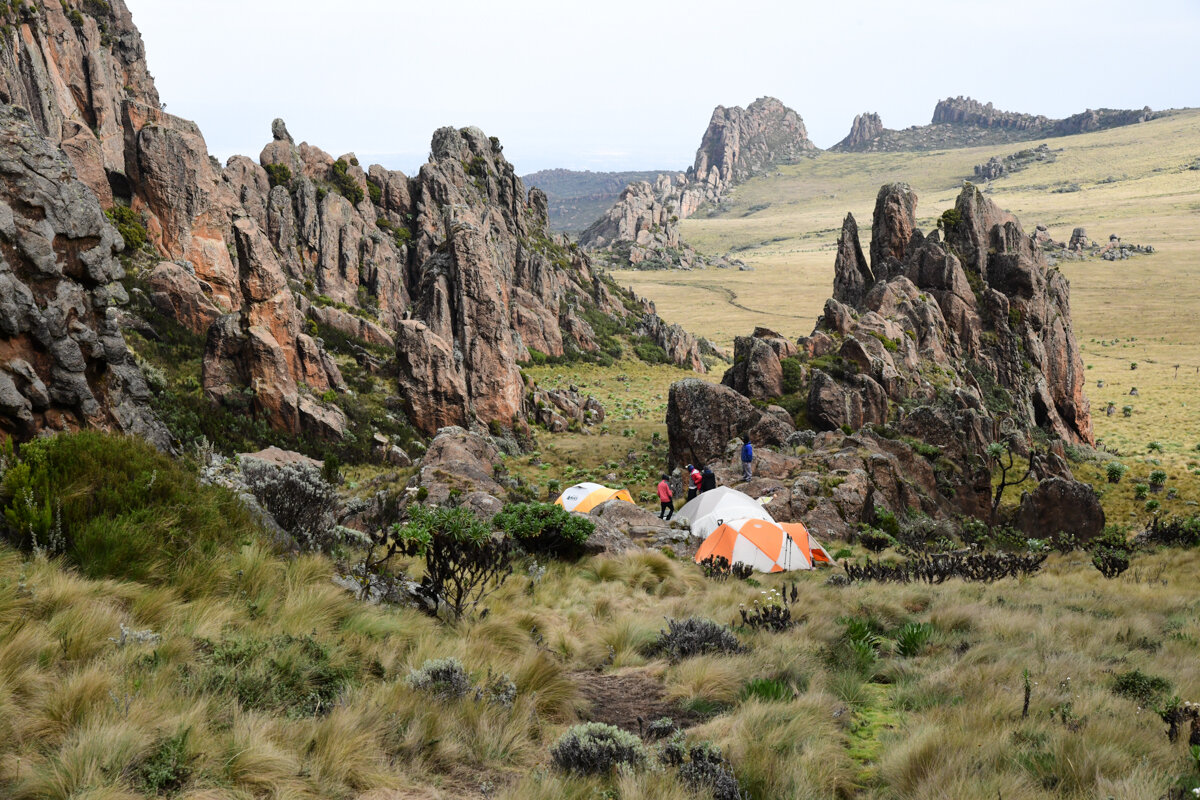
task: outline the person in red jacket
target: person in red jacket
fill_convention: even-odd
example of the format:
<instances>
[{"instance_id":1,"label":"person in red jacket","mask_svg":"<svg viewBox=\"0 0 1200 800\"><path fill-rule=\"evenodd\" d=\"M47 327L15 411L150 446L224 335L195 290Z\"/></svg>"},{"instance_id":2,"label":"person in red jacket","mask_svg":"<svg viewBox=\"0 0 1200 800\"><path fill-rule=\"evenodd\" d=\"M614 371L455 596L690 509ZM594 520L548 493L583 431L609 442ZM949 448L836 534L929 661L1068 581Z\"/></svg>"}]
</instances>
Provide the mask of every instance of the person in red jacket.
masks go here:
<instances>
[{"instance_id":1,"label":"person in red jacket","mask_svg":"<svg viewBox=\"0 0 1200 800\"><path fill-rule=\"evenodd\" d=\"M665 520L671 520L674 511L673 492L669 483L669 479L667 474L663 474L657 488L658 495L660 500L660 511L659 518Z\"/></svg>"},{"instance_id":2,"label":"person in red jacket","mask_svg":"<svg viewBox=\"0 0 1200 800\"><path fill-rule=\"evenodd\" d=\"M686 465L688 489L687 494L687 501L694 499L698 495L702 481L701 471L691 464Z\"/></svg>"}]
</instances>

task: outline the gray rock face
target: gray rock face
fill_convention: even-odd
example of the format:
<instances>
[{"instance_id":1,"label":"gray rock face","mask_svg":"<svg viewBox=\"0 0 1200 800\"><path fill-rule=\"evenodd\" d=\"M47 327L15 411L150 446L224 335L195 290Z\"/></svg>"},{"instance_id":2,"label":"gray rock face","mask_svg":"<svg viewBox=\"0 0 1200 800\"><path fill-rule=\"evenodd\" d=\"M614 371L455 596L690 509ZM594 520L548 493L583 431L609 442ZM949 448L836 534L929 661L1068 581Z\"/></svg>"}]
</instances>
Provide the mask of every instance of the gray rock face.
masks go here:
<instances>
[{"instance_id":1,"label":"gray rock face","mask_svg":"<svg viewBox=\"0 0 1200 800\"><path fill-rule=\"evenodd\" d=\"M1088 484L1062 477L1051 477L1039 483L1034 492L1023 494L1016 521L1017 527L1031 537L1049 538L1060 532L1073 535L1080 544L1087 543L1101 534L1105 525L1105 513L1093 488Z\"/></svg>"},{"instance_id":2,"label":"gray rock face","mask_svg":"<svg viewBox=\"0 0 1200 800\"><path fill-rule=\"evenodd\" d=\"M583 246L602 252L622 266L690 269L708 263L679 238L678 222L692 215L704 202L719 203L731 187L779 164L791 163L818 150L808 138L801 116L774 98L763 96L746 108L718 106L714 111L691 168L685 174L662 174L653 182L631 183L608 212L582 233L580 241ZM713 262L717 267L729 265Z\"/></svg>"},{"instance_id":3,"label":"gray rock face","mask_svg":"<svg viewBox=\"0 0 1200 800\"><path fill-rule=\"evenodd\" d=\"M831 149L842 151L854 151L866 149L872 141L884 134L883 122L878 113L868 112L856 116L852 124L851 129L847 136Z\"/></svg>"},{"instance_id":4,"label":"gray rock face","mask_svg":"<svg viewBox=\"0 0 1200 800\"><path fill-rule=\"evenodd\" d=\"M796 430L791 423L756 407L745 397L728 387L695 379L685 379L672 385L669 393L666 419L669 441L669 465L681 466L687 463L706 464L723 457L726 446L732 438L749 434L756 446L779 446Z\"/></svg>"},{"instance_id":5,"label":"gray rock face","mask_svg":"<svg viewBox=\"0 0 1200 800\"><path fill-rule=\"evenodd\" d=\"M98 427L144 436L161 447L169 448L169 436L149 407L150 391L120 332L117 306L128 300L119 279L125 274L115 256L124 244L103 213L94 193L78 180L72 163L34 127L32 117L21 108L0 105L0 237L7 245L0 249L0 335L5 356L0 368L0 429L22 440L43 429L58 430Z\"/></svg>"}]
</instances>

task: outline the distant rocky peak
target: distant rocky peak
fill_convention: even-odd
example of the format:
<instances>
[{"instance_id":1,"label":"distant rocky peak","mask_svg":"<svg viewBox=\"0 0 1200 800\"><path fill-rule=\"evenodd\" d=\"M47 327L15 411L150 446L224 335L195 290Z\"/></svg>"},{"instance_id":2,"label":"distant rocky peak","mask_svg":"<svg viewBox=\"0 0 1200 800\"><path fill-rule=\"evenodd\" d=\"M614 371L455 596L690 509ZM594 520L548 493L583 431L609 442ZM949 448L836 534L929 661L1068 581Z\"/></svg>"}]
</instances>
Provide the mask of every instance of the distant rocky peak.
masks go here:
<instances>
[{"instance_id":1,"label":"distant rocky peak","mask_svg":"<svg viewBox=\"0 0 1200 800\"><path fill-rule=\"evenodd\" d=\"M959 124L979 127L1015 130L1029 130L1043 128L1051 121L1044 116L996 110L991 102L985 104L968 97L960 96L939 101L935 107L931 124Z\"/></svg>"},{"instance_id":2,"label":"distant rocky peak","mask_svg":"<svg viewBox=\"0 0 1200 800\"><path fill-rule=\"evenodd\" d=\"M815 152L818 148L810 141L801 116L773 97L761 97L746 108L717 106L713 113L697 154L690 175L719 195L733 183L744 181L774 165L793 162L807 153Z\"/></svg>"},{"instance_id":3,"label":"distant rocky peak","mask_svg":"<svg viewBox=\"0 0 1200 800\"><path fill-rule=\"evenodd\" d=\"M852 124L851 129L847 136L831 149L836 150L856 150L861 148L884 133L884 129L880 114L873 112L866 112L855 117Z\"/></svg>"}]
</instances>

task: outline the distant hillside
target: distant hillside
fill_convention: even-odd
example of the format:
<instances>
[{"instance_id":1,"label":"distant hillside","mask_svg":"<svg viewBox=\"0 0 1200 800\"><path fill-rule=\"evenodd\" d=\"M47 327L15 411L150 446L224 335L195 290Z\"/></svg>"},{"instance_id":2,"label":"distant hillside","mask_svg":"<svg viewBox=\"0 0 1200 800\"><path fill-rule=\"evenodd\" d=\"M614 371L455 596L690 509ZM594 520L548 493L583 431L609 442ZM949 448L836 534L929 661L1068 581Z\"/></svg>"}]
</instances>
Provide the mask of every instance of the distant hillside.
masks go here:
<instances>
[{"instance_id":1,"label":"distant hillside","mask_svg":"<svg viewBox=\"0 0 1200 800\"><path fill-rule=\"evenodd\" d=\"M578 233L604 214L614 203L628 184L643 181L653 182L658 174L670 170L613 172L594 172L586 170L548 169L523 176L523 180L527 186L539 188L547 195L550 227L557 232Z\"/></svg>"},{"instance_id":2,"label":"distant hillside","mask_svg":"<svg viewBox=\"0 0 1200 800\"><path fill-rule=\"evenodd\" d=\"M929 125L896 130L884 128L878 114L868 113L856 117L848 135L830 150L842 152L876 152L948 149L1002 144L1085 133L1144 122L1171 113L1151 110L1148 106L1141 109L1089 109L1061 120L995 109L991 103L981 103L969 97L960 97L943 99L937 103Z\"/></svg>"}]
</instances>

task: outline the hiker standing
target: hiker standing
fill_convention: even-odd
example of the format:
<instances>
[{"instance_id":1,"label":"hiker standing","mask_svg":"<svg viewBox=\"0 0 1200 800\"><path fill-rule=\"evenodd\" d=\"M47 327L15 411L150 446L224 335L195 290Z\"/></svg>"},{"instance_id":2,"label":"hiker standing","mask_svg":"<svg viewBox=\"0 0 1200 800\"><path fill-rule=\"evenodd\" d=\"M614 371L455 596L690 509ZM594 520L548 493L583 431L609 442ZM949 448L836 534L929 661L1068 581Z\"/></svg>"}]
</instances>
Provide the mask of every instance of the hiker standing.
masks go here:
<instances>
[{"instance_id":1,"label":"hiker standing","mask_svg":"<svg viewBox=\"0 0 1200 800\"><path fill-rule=\"evenodd\" d=\"M700 492L702 493L716 488L716 480L715 475L709 466L704 465L702 469L702 479L700 488Z\"/></svg>"},{"instance_id":2,"label":"hiker standing","mask_svg":"<svg viewBox=\"0 0 1200 800\"><path fill-rule=\"evenodd\" d=\"M674 511L673 498L673 491L670 486L669 479L667 474L662 474L660 482L657 487L657 491L660 501L660 511L659 518L665 520L671 520Z\"/></svg>"},{"instance_id":3,"label":"hiker standing","mask_svg":"<svg viewBox=\"0 0 1200 800\"><path fill-rule=\"evenodd\" d=\"M749 483L752 477L753 447L749 435L746 435L743 440L744 442L740 454L742 465L743 481Z\"/></svg>"},{"instance_id":4,"label":"hiker standing","mask_svg":"<svg viewBox=\"0 0 1200 800\"><path fill-rule=\"evenodd\" d=\"M702 481L702 476L699 470L691 464L686 465L688 491L687 492L687 500L689 501L695 498L699 493Z\"/></svg>"}]
</instances>

